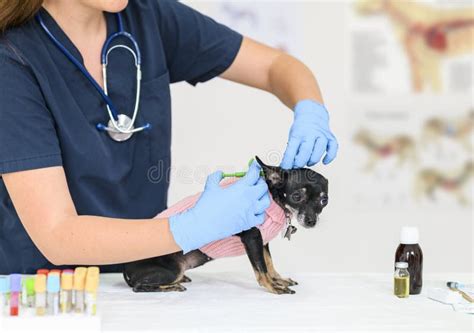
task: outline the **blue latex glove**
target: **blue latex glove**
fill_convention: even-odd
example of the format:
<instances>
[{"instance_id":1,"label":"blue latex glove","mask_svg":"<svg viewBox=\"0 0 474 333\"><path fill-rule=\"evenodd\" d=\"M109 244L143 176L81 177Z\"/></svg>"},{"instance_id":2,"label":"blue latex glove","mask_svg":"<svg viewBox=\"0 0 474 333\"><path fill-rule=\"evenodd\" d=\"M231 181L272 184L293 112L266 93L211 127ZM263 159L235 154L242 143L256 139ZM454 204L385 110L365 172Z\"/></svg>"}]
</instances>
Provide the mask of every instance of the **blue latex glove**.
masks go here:
<instances>
[{"instance_id":1,"label":"blue latex glove","mask_svg":"<svg viewBox=\"0 0 474 333\"><path fill-rule=\"evenodd\" d=\"M170 229L176 242L185 253L203 246L213 241L225 238L251 228L264 222L265 211L270 205L267 183L260 176L260 166L254 161L249 168L248 172L243 178L226 188L220 188L219 183L222 179L222 172L219 171L209 175L203 192L193 208L169 218Z\"/></svg>"},{"instance_id":2,"label":"blue latex glove","mask_svg":"<svg viewBox=\"0 0 474 333\"><path fill-rule=\"evenodd\" d=\"M312 166L319 162L325 152L327 152L323 160L324 165L330 163L336 156L338 148L338 144L336 139L329 127L329 114L324 106L311 100L302 100L295 105L294 114L294 122L290 130L288 144L281 163L281 167L285 169L301 168L307 165Z\"/></svg>"}]
</instances>

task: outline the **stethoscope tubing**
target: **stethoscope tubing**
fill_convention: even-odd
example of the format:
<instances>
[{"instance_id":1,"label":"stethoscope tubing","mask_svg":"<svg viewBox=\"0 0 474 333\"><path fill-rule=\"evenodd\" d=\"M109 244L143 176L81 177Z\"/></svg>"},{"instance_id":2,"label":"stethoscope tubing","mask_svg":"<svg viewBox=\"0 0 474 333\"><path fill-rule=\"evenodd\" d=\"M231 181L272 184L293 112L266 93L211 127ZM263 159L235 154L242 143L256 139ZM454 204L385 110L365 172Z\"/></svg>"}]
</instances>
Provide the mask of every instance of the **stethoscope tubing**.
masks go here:
<instances>
[{"instance_id":1,"label":"stethoscope tubing","mask_svg":"<svg viewBox=\"0 0 474 333\"><path fill-rule=\"evenodd\" d=\"M133 56L135 61L135 65L137 70L136 79L136 92L134 110L131 121L128 127L124 130L120 129L113 117L112 109L106 103L106 107L109 114L109 117L112 121L113 127L118 131L122 133L129 133L135 123L138 112L141 93L141 69L139 53L135 53L132 49L124 45L116 45L111 48L107 50L107 48L103 47L103 52L107 51L103 57L102 68L102 72L104 83L104 91L107 96L108 94L107 71L108 56L113 49L123 48L129 51ZM139 128L135 129L132 133L140 131L146 128L144 126Z\"/></svg>"},{"instance_id":2,"label":"stethoscope tubing","mask_svg":"<svg viewBox=\"0 0 474 333\"><path fill-rule=\"evenodd\" d=\"M141 90L141 52L137 42L133 36L129 33L124 31L122 18L119 12L116 15L118 26L118 32L114 33L107 38L101 50L101 58L102 72L104 83L104 90L96 81L87 70L65 47L52 33L47 27L42 19L40 12L36 16L37 21L50 39L60 50L81 72L90 82L99 93L106 103L106 106L112 128L106 126L100 123L96 127L100 130L115 133L132 134L152 127L148 123L143 126L138 128L132 129L134 125L138 113ZM136 78L137 82L136 93L136 98L132 118L127 128L123 129L118 124L119 115L116 108L108 95L107 74L108 57L111 51L118 48L123 48L127 50L133 55L135 64L137 71ZM109 49L113 40L120 37L124 37L130 41L133 46L133 51L130 47L123 45L116 45Z\"/></svg>"},{"instance_id":3,"label":"stethoscope tubing","mask_svg":"<svg viewBox=\"0 0 474 333\"><path fill-rule=\"evenodd\" d=\"M51 40L72 63L73 63L92 84L93 86L99 93L106 103L110 106L113 117L116 121L118 118L118 114L111 100L105 93L98 83L95 80L88 72L86 68L79 62L51 32L47 27L42 19L39 13L36 15L36 19Z\"/></svg>"}]
</instances>

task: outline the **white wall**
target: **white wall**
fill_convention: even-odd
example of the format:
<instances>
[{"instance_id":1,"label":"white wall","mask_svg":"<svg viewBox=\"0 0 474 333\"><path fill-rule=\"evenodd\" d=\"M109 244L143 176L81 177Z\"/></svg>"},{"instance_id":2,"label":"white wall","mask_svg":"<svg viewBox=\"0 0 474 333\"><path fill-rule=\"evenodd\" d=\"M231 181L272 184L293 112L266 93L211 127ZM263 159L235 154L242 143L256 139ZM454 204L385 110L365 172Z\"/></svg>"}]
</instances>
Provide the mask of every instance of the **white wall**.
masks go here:
<instances>
[{"instance_id":1,"label":"white wall","mask_svg":"<svg viewBox=\"0 0 474 333\"><path fill-rule=\"evenodd\" d=\"M390 95L357 99L351 98L346 89L348 80L347 57L350 45L349 35L346 28L347 6L344 2L328 1L290 2L298 16L291 18L296 22L303 22L304 26L299 33L303 36L303 53L301 58L316 74L322 88L327 106L331 114L331 125L340 142L340 151L337 160L328 166L318 165L314 168L329 178L330 190L330 204L325 210L320 224L313 230L298 230L291 242L280 239L271 242L271 248L277 268L282 271L351 272L388 272L392 270L394 253L398 244L399 230L402 225L415 225L420 228L421 242L425 257L425 272L473 272L473 231L471 211L454 206L450 209L439 211L434 205L417 206L406 209L402 206L395 209L357 207L353 201L353 188L364 184L356 178L361 174L355 167L357 158L351 139L357 112L362 106L378 103L410 107L415 103L439 104L440 99L434 96L422 97ZM173 99L173 166L170 194L170 205L185 196L201 190L207 174L219 168L229 171L244 170L248 159L257 154L265 161L277 164L284 149L293 114L271 95L239 85L217 79L194 88L186 84L174 85L172 89ZM206 266L208 270L235 270L237 266L251 269L246 257L221 260ZM189 5L205 13L214 13L218 2L184 1ZM365 192L374 190L366 187Z\"/></svg>"}]
</instances>

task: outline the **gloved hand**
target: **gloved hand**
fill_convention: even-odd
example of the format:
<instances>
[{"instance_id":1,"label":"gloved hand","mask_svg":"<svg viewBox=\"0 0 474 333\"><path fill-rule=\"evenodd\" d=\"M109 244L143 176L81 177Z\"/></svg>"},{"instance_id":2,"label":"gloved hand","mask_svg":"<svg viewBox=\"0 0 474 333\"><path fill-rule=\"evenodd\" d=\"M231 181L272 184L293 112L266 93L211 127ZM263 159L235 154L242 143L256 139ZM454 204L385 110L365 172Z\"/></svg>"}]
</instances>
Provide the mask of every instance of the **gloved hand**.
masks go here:
<instances>
[{"instance_id":1,"label":"gloved hand","mask_svg":"<svg viewBox=\"0 0 474 333\"><path fill-rule=\"evenodd\" d=\"M219 183L222 179L222 172L218 171L208 176L204 191L201 195L195 206L188 210L169 218L170 229L176 243L180 246L184 253L197 249L213 241L225 238L263 223L265 210L270 206L270 201L267 184L260 176L260 166L254 161L249 168L248 172L243 178L226 188L220 188Z\"/></svg>"},{"instance_id":2,"label":"gloved hand","mask_svg":"<svg viewBox=\"0 0 474 333\"><path fill-rule=\"evenodd\" d=\"M294 116L294 122L290 130L288 144L281 163L281 167L285 169L301 168L307 165L312 166L319 162L324 153L327 152L322 162L326 164L330 163L336 156L338 148L338 144L336 139L329 127L329 114L324 106L311 100L302 100L295 105Z\"/></svg>"}]
</instances>

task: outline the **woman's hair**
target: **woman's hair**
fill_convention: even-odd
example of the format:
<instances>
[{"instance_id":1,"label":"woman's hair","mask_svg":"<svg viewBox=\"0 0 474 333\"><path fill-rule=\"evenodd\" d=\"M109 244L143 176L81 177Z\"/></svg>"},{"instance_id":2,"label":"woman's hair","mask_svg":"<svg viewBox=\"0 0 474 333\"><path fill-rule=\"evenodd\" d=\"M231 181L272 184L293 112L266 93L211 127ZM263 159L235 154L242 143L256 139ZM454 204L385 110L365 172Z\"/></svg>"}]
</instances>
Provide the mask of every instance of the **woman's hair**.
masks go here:
<instances>
[{"instance_id":1,"label":"woman's hair","mask_svg":"<svg viewBox=\"0 0 474 333\"><path fill-rule=\"evenodd\" d=\"M18 26L24 23L33 17L37 13L41 6L44 0L0 0L0 35L4 33L8 29L12 27Z\"/></svg>"}]
</instances>

